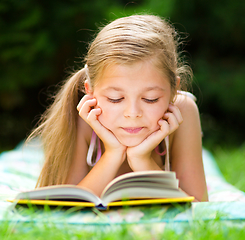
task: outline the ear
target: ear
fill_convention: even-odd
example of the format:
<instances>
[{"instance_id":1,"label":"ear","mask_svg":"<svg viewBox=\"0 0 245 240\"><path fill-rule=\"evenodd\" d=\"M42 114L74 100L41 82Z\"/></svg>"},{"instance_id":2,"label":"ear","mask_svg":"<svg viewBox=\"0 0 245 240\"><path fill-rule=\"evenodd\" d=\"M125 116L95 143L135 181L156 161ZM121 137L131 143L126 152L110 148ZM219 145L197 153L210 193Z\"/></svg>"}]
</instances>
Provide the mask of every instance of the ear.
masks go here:
<instances>
[{"instance_id":1,"label":"ear","mask_svg":"<svg viewBox=\"0 0 245 240\"><path fill-rule=\"evenodd\" d=\"M179 87L180 83L180 77L178 75L176 78L176 92Z\"/></svg>"},{"instance_id":2,"label":"ear","mask_svg":"<svg viewBox=\"0 0 245 240\"><path fill-rule=\"evenodd\" d=\"M85 80L84 84L85 90L87 95L92 95L93 93L93 92L90 85L88 80Z\"/></svg>"}]
</instances>

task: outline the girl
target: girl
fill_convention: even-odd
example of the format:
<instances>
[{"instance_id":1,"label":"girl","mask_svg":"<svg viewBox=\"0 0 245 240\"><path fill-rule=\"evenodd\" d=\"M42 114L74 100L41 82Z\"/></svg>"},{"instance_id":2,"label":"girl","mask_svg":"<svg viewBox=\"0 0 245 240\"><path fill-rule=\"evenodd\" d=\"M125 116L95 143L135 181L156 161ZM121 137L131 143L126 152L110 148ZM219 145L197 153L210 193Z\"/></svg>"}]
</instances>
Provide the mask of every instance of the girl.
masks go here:
<instances>
[{"instance_id":1,"label":"girl","mask_svg":"<svg viewBox=\"0 0 245 240\"><path fill-rule=\"evenodd\" d=\"M170 170L175 171L180 183L180 188L188 194L194 196L197 201L207 201L207 192L202 161L202 153L201 130L198 109L192 98L182 91L184 81L191 72L187 66L180 62L177 50L178 46L176 32L172 26L157 16L145 15L136 15L118 19L104 27L90 45L85 61L85 67L73 74L66 82L56 96L54 102L44 115L40 125L32 134L40 134L44 145L45 155L45 162L36 186L43 186L59 184L75 184L89 189L99 196L106 185L117 176L131 171ZM86 95L82 96L84 87Z\"/></svg>"}]
</instances>

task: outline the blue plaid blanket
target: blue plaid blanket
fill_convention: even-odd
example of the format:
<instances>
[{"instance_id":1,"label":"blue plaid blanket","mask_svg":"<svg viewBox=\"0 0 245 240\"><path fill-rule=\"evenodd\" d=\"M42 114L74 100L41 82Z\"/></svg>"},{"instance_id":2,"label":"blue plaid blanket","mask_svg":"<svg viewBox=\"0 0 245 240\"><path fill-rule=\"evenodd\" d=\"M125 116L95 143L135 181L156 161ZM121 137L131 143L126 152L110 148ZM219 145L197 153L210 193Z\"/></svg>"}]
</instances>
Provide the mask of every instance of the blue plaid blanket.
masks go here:
<instances>
[{"instance_id":1,"label":"blue plaid blanket","mask_svg":"<svg viewBox=\"0 0 245 240\"><path fill-rule=\"evenodd\" d=\"M207 150L203 149L203 157L206 179L208 188L209 202L199 203L194 203L178 206L167 205L155 206L147 206L111 209L110 210L101 212L96 209L66 209L56 208L46 212L44 209L33 210L34 214L23 214L23 207L17 208L11 203L7 202L7 199L14 198L19 192L28 190L34 188L43 162L43 153L39 141L36 140L27 145L23 143L19 144L15 149L0 154L0 221L5 221L28 222L32 221L39 222L45 222L49 221L59 224L67 224L89 226L121 225L126 224L152 224L156 227L161 229L168 223L187 223L196 219L201 219L203 220L219 218L221 220L245 220L245 193L239 190L225 181L212 155Z\"/></svg>"}]
</instances>

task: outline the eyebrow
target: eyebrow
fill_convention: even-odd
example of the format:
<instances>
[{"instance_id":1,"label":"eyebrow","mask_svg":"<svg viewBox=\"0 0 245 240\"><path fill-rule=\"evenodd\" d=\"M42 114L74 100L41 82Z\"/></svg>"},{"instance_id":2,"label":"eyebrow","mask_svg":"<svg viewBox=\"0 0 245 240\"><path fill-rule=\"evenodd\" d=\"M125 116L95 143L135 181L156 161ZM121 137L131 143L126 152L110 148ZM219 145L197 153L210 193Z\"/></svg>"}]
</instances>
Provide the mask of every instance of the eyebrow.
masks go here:
<instances>
[{"instance_id":1,"label":"eyebrow","mask_svg":"<svg viewBox=\"0 0 245 240\"><path fill-rule=\"evenodd\" d=\"M145 91L155 91L153 90L160 91L165 91L165 89L157 86L152 86L154 87L147 87L142 90ZM109 87L104 89L105 91L112 90L118 91L121 92L124 90L118 87Z\"/></svg>"}]
</instances>

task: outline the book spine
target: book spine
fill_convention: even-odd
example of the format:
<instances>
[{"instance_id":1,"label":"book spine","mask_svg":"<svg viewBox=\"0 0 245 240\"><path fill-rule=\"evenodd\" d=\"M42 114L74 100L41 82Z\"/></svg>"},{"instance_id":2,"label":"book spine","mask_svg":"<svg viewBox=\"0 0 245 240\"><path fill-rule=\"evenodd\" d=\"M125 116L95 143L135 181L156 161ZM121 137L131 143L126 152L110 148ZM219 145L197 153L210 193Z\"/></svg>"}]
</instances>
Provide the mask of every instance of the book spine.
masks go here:
<instances>
[{"instance_id":1,"label":"book spine","mask_svg":"<svg viewBox=\"0 0 245 240\"><path fill-rule=\"evenodd\" d=\"M99 210L108 210L108 207L103 205L104 204L100 204L95 207Z\"/></svg>"}]
</instances>

